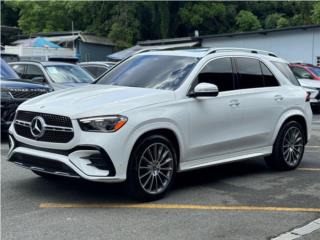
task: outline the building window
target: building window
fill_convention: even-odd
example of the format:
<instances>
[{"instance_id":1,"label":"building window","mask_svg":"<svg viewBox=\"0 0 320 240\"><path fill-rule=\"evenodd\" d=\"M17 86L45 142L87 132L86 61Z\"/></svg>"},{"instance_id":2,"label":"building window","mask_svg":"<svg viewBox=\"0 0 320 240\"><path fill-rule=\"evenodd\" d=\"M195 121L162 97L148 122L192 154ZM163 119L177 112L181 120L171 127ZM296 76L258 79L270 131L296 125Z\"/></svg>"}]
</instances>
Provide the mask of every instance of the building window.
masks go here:
<instances>
[{"instance_id":1,"label":"building window","mask_svg":"<svg viewBox=\"0 0 320 240\"><path fill-rule=\"evenodd\" d=\"M320 68L320 56L317 56L317 66L319 66Z\"/></svg>"}]
</instances>

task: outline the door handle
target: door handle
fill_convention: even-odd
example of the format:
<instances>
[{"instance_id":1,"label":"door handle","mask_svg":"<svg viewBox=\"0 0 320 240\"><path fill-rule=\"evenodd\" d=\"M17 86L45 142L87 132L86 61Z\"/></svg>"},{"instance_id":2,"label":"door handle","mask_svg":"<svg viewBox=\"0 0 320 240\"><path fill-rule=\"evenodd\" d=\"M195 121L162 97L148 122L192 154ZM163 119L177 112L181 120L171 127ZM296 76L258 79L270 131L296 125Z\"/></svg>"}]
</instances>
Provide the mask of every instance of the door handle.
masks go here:
<instances>
[{"instance_id":1,"label":"door handle","mask_svg":"<svg viewBox=\"0 0 320 240\"><path fill-rule=\"evenodd\" d=\"M234 107L238 107L240 104L241 103L237 100L231 100L229 104L229 106Z\"/></svg>"},{"instance_id":2,"label":"door handle","mask_svg":"<svg viewBox=\"0 0 320 240\"><path fill-rule=\"evenodd\" d=\"M276 95L274 98L275 101L282 101L284 99L283 96L279 95Z\"/></svg>"}]
</instances>

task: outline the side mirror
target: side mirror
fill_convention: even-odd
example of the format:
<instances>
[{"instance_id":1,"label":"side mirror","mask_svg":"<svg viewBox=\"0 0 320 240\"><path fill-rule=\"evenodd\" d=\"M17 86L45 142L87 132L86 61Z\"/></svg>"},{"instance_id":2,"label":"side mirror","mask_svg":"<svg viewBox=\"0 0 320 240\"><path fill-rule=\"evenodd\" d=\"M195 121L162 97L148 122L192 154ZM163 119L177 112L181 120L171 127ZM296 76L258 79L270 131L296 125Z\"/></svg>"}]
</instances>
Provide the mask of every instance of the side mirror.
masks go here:
<instances>
[{"instance_id":1,"label":"side mirror","mask_svg":"<svg viewBox=\"0 0 320 240\"><path fill-rule=\"evenodd\" d=\"M196 85L193 91L189 93L189 96L192 97L213 97L217 96L219 92L218 88L215 84L205 83L200 83Z\"/></svg>"},{"instance_id":2,"label":"side mirror","mask_svg":"<svg viewBox=\"0 0 320 240\"><path fill-rule=\"evenodd\" d=\"M42 76L37 76L39 77L35 77L31 79L32 81L38 83L42 84L46 82L45 78Z\"/></svg>"}]
</instances>

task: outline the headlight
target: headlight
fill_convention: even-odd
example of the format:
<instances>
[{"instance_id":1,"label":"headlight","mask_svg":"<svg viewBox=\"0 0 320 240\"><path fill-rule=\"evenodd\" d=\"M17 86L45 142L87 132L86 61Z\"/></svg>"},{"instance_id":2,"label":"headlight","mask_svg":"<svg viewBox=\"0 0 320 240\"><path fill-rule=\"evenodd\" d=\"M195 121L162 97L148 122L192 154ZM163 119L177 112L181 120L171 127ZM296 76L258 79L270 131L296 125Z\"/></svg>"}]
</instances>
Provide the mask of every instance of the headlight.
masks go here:
<instances>
[{"instance_id":1,"label":"headlight","mask_svg":"<svg viewBox=\"0 0 320 240\"><path fill-rule=\"evenodd\" d=\"M12 95L8 92L5 92L1 91L1 99L3 100L7 100L12 99Z\"/></svg>"},{"instance_id":2,"label":"headlight","mask_svg":"<svg viewBox=\"0 0 320 240\"><path fill-rule=\"evenodd\" d=\"M128 120L128 118L124 116L118 115L112 115L110 116L99 116L95 117L83 118L78 120L79 122L80 127L83 131L98 132L114 132L118 130L125 125L125 124Z\"/></svg>"}]
</instances>

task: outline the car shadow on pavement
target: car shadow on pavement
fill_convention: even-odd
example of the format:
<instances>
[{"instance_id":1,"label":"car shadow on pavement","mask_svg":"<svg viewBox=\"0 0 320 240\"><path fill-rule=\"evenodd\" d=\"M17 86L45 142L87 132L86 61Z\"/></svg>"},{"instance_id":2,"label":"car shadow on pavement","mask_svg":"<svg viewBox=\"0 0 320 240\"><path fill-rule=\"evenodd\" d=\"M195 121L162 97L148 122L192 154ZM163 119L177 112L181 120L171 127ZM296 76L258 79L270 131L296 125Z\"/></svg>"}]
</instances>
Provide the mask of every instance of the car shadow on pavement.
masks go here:
<instances>
[{"instance_id":1,"label":"car shadow on pavement","mask_svg":"<svg viewBox=\"0 0 320 240\"><path fill-rule=\"evenodd\" d=\"M13 187L23 195L27 196L34 201L62 203L84 203L88 204L93 203L132 203L136 201L129 196L124 183L115 183L111 184L107 183L101 183L91 182L83 180L60 177L55 177L51 179L42 178L35 175L28 174L28 177L22 179L14 180ZM254 174L264 173L269 171L260 159L258 161L254 160L250 160L243 162L236 163L213 167L177 174L176 181L171 191L187 190L199 186L211 186L227 179L235 177L239 177Z\"/></svg>"}]
</instances>

